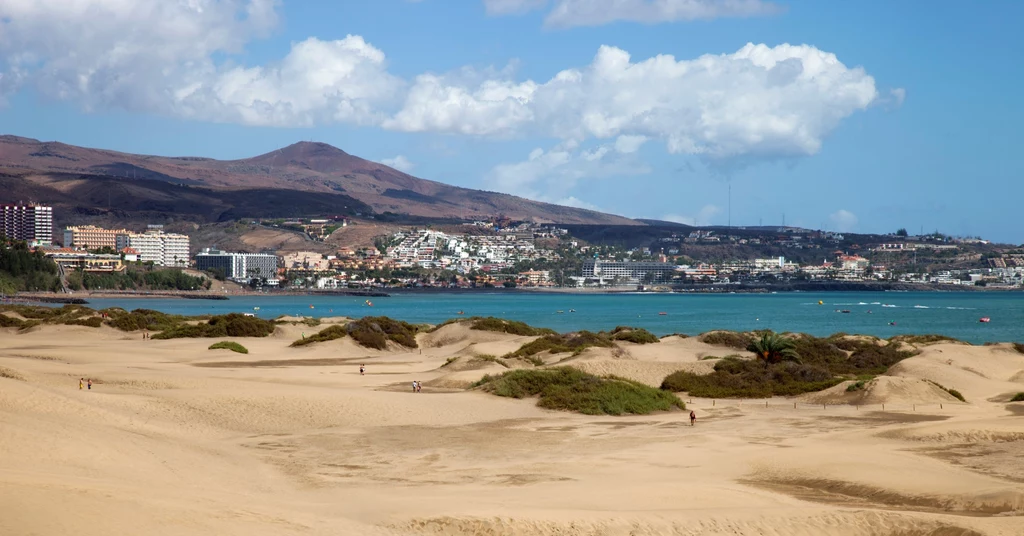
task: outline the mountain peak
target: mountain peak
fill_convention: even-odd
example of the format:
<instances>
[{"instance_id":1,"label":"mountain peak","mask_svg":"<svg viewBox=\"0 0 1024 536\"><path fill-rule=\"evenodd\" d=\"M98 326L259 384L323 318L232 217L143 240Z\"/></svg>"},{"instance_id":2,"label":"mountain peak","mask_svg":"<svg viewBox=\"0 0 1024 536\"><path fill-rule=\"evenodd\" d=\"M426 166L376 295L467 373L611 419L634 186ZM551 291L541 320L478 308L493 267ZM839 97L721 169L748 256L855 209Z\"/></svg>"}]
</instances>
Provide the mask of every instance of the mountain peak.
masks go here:
<instances>
[{"instance_id":1,"label":"mountain peak","mask_svg":"<svg viewBox=\"0 0 1024 536\"><path fill-rule=\"evenodd\" d=\"M329 172L346 167L347 162L355 157L336 147L322 142L301 141L276 150L247 160L251 163L275 166L291 165L321 172Z\"/></svg>"}]
</instances>

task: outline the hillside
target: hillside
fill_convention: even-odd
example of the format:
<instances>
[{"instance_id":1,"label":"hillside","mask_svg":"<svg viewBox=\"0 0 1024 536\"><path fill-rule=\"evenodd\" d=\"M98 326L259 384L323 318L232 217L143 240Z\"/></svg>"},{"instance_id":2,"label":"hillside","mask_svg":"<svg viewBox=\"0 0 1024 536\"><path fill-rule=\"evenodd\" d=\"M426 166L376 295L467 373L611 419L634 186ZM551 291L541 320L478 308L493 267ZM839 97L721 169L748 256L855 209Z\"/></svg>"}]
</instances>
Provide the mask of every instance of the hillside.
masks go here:
<instances>
[{"instance_id":1,"label":"hillside","mask_svg":"<svg viewBox=\"0 0 1024 536\"><path fill-rule=\"evenodd\" d=\"M13 136L0 136L0 182L4 201L35 201L60 206L65 214L108 215L123 219L147 218L154 214L172 213L181 218L201 222L225 221L245 217L276 217L386 213L437 219L478 219L503 214L515 220L583 224L643 225L628 218L534 201L505 194L467 189L418 178L383 165L360 158L324 143L300 142L260 156L225 162L208 158L135 155Z\"/></svg>"}]
</instances>

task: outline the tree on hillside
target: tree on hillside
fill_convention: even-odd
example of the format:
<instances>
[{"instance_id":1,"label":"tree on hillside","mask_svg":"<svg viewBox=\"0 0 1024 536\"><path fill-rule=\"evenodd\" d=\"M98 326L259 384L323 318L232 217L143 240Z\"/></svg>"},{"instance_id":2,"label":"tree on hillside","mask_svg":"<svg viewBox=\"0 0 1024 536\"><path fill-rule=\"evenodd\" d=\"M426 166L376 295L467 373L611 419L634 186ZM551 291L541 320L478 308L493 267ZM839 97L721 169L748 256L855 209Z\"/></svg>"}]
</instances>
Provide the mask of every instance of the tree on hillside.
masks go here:
<instances>
[{"instance_id":1,"label":"tree on hillside","mask_svg":"<svg viewBox=\"0 0 1024 536\"><path fill-rule=\"evenodd\" d=\"M905 228L901 228L896 231L896 236L902 237L906 237L908 236L908 232Z\"/></svg>"},{"instance_id":2,"label":"tree on hillside","mask_svg":"<svg viewBox=\"0 0 1024 536\"><path fill-rule=\"evenodd\" d=\"M763 361L766 369L769 365L787 361L800 362L799 356L796 351L794 342L789 338L773 333L764 333L760 339L753 340L746 350L753 352L757 355L757 359Z\"/></svg>"}]
</instances>

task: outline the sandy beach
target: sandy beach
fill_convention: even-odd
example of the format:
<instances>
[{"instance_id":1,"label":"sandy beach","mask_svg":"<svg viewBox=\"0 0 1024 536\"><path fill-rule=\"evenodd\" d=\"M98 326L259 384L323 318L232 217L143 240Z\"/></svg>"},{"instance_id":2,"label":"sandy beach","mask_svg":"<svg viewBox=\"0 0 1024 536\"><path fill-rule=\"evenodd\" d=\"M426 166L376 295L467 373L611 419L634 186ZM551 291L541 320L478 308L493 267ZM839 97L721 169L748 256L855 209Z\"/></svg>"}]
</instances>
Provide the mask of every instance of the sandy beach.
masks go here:
<instances>
[{"instance_id":1,"label":"sandy beach","mask_svg":"<svg viewBox=\"0 0 1024 536\"><path fill-rule=\"evenodd\" d=\"M292 349L289 343L321 328L283 325L271 337L237 339L250 353L206 349L215 339L148 340L107 327L57 326L0 329L0 535L80 535L580 535L1024 535L1024 403L1008 403L1010 395L1024 390L1024 356L1008 345L974 346L944 343L926 346L861 392L848 393L843 385L799 397L739 401L683 398L688 410L629 417L597 417L539 409L535 400L501 398L466 387L484 374L507 371L500 363L473 357L511 352L532 338L474 330L458 323L418 337L420 349L369 350L347 338ZM592 349L561 363L597 374L613 374L656 386L676 370L711 371L706 357L735 353L688 338L668 337L658 344ZM962 403L926 380L959 390L967 401ZM79 377L93 379L92 389L79 389ZM425 386L419 394L410 389L415 379ZM689 409L698 415L696 426L689 426Z\"/></svg>"}]
</instances>

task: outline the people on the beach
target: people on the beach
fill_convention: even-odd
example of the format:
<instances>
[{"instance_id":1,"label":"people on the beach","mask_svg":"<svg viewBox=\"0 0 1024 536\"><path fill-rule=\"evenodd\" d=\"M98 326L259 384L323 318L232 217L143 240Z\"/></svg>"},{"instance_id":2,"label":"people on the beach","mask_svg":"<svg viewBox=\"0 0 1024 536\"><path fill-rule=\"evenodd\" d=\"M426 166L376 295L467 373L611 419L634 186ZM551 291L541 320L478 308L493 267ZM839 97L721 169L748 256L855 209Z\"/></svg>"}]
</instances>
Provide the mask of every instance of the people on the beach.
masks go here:
<instances>
[{"instance_id":1,"label":"people on the beach","mask_svg":"<svg viewBox=\"0 0 1024 536\"><path fill-rule=\"evenodd\" d=\"M421 384L419 381L415 381L415 391L417 392L421 392Z\"/></svg>"},{"instance_id":2,"label":"people on the beach","mask_svg":"<svg viewBox=\"0 0 1024 536\"><path fill-rule=\"evenodd\" d=\"M412 380L412 388L413 392L417 392L418 382L414 380L413 382Z\"/></svg>"},{"instance_id":3,"label":"people on the beach","mask_svg":"<svg viewBox=\"0 0 1024 536\"><path fill-rule=\"evenodd\" d=\"M696 417L695 412L692 410L691 409L690 416L691 426L693 426L695 425Z\"/></svg>"},{"instance_id":4,"label":"people on the beach","mask_svg":"<svg viewBox=\"0 0 1024 536\"><path fill-rule=\"evenodd\" d=\"M88 379L87 382L87 389L90 390L91 390L92 384L93 383L91 379Z\"/></svg>"},{"instance_id":5,"label":"people on the beach","mask_svg":"<svg viewBox=\"0 0 1024 536\"><path fill-rule=\"evenodd\" d=\"M361 364L359 368L359 371L360 375L364 375L365 373L365 364Z\"/></svg>"},{"instance_id":6,"label":"people on the beach","mask_svg":"<svg viewBox=\"0 0 1024 536\"><path fill-rule=\"evenodd\" d=\"M84 387L84 378L80 378L79 387L79 388L81 391Z\"/></svg>"}]
</instances>

